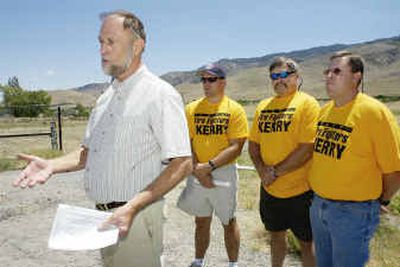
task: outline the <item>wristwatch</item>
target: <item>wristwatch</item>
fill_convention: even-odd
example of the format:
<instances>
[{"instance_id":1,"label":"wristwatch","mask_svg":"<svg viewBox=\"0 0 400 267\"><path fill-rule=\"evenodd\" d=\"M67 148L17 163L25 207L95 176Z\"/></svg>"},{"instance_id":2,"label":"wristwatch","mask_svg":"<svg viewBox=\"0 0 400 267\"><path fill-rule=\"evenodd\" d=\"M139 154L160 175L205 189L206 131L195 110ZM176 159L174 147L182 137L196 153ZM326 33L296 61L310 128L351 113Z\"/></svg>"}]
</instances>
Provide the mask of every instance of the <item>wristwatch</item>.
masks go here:
<instances>
[{"instance_id":1,"label":"wristwatch","mask_svg":"<svg viewBox=\"0 0 400 267\"><path fill-rule=\"evenodd\" d=\"M271 166L270 171L271 175L274 179L275 181L278 177L277 173L276 175L276 170L274 166Z\"/></svg>"},{"instance_id":2,"label":"wristwatch","mask_svg":"<svg viewBox=\"0 0 400 267\"><path fill-rule=\"evenodd\" d=\"M212 171L215 171L213 170L217 169L217 167L213 161L211 160L209 160L208 163L210 166Z\"/></svg>"},{"instance_id":3,"label":"wristwatch","mask_svg":"<svg viewBox=\"0 0 400 267\"><path fill-rule=\"evenodd\" d=\"M388 206L390 204L390 200L385 200L379 199L379 203L383 206Z\"/></svg>"}]
</instances>

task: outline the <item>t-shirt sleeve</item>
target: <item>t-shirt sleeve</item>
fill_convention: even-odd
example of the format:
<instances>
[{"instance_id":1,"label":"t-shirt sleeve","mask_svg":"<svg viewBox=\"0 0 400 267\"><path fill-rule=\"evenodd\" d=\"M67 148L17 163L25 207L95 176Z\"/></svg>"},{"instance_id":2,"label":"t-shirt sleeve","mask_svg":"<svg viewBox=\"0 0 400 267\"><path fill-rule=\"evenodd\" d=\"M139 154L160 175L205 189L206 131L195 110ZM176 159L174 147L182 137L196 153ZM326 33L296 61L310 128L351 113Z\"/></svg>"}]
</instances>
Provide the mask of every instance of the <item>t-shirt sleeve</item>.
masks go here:
<instances>
[{"instance_id":1,"label":"t-shirt sleeve","mask_svg":"<svg viewBox=\"0 0 400 267\"><path fill-rule=\"evenodd\" d=\"M236 105L232 113L231 114L232 118L229 122L228 131L228 139L247 138L248 136L248 127L247 116L243 108L243 107L238 104L239 105Z\"/></svg>"},{"instance_id":2,"label":"t-shirt sleeve","mask_svg":"<svg viewBox=\"0 0 400 267\"><path fill-rule=\"evenodd\" d=\"M189 103L185 108L185 113L189 130L189 135L191 140L194 136L194 133L195 127L193 119L193 114L191 113L191 109Z\"/></svg>"},{"instance_id":3,"label":"t-shirt sleeve","mask_svg":"<svg viewBox=\"0 0 400 267\"><path fill-rule=\"evenodd\" d=\"M168 90L160 99L159 106L155 108L159 111L151 114L153 115L152 122L152 128L161 147L162 159L164 160L178 157L189 156L191 155L191 150L189 138L189 133L182 98L177 92Z\"/></svg>"},{"instance_id":4,"label":"t-shirt sleeve","mask_svg":"<svg viewBox=\"0 0 400 267\"><path fill-rule=\"evenodd\" d=\"M257 108L254 114L253 120L252 122L252 126L250 131L249 140L254 142L256 143L260 143L260 132L258 128L258 127L259 109Z\"/></svg>"},{"instance_id":5,"label":"t-shirt sleeve","mask_svg":"<svg viewBox=\"0 0 400 267\"><path fill-rule=\"evenodd\" d=\"M383 173L390 173L396 171L400 171L400 138L399 127L397 123L396 119L390 111L386 107L381 113L379 121L377 121L377 125L372 126L370 130L373 130L372 136L373 140L373 145L378 165Z\"/></svg>"},{"instance_id":6,"label":"t-shirt sleeve","mask_svg":"<svg viewBox=\"0 0 400 267\"><path fill-rule=\"evenodd\" d=\"M316 135L316 130L318 117L320 109L319 103L315 100L314 99L310 99L302 106L303 110L300 115L301 117L300 131L299 140L300 143L313 143Z\"/></svg>"}]
</instances>

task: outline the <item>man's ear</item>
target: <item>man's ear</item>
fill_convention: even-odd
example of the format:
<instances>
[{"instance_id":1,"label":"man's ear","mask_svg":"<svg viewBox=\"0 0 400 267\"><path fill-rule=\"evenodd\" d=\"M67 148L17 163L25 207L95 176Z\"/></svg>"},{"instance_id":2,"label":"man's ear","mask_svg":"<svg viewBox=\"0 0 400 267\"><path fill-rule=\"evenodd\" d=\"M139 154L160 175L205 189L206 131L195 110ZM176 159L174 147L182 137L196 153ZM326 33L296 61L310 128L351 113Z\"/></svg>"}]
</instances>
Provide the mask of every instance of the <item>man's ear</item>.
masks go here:
<instances>
[{"instance_id":1,"label":"man's ear","mask_svg":"<svg viewBox=\"0 0 400 267\"><path fill-rule=\"evenodd\" d=\"M224 87L227 85L227 81L225 77L222 81L221 79L221 81Z\"/></svg>"},{"instance_id":2,"label":"man's ear","mask_svg":"<svg viewBox=\"0 0 400 267\"><path fill-rule=\"evenodd\" d=\"M139 56L143 51L145 44L143 39L139 38L135 40L133 46L133 51L135 56Z\"/></svg>"},{"instance_id":3,"label":"man's ear","mask_svg":"<svg viewBox=\"0 0 400 267\"><path fill-rule=\"evenodd\" d=\"M353 73L353 82L356 84L358 84L360 80L361 83L362 76L361 72L355 72L357 73Z\"/></svg>"}]
</instances>

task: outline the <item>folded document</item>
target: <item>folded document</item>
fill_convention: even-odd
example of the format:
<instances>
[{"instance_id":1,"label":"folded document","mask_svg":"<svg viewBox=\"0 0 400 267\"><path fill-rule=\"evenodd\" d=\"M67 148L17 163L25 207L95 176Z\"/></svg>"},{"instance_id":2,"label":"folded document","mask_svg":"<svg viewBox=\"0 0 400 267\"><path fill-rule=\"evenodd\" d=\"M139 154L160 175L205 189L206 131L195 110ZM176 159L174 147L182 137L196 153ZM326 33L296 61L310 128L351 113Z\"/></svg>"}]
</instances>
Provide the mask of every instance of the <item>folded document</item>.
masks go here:
<instances>
[{"instance_id":1,"label":"folded document","mask_svg":"<svg viewBox=\"0 0 400 267\"><path fill-rule=\"evenodd\" d=\"M98 231L98 228L112 213L97 210L71 206L62 204L59 204L53 224L48 244L49 249L66 250L90 250L103 248L115 244L118 240L119 230L115 227L105 230Z\"/></svg>"}]
</instances>

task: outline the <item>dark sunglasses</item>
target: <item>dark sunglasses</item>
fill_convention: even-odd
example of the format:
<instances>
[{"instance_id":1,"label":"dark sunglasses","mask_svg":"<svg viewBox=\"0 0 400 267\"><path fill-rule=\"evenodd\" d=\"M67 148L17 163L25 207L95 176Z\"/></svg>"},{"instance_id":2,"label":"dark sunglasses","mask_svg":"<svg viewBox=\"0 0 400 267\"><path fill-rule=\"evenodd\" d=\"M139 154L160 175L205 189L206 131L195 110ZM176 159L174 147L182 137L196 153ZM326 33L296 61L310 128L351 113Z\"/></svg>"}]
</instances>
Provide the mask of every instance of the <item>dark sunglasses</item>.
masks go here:
<instances>
[{"instance_id":1,"label":"dark sunglasses","mask_svg":"<svg viewBox=\"0 0 400 267\"><path fill-rule=\"evenodd\" d=\"M272 73L270 74L270 78L273 80L278 80L280 78L284 79L288 77L290 75L294 73L294 71L288 72L290 71L282 71L284 72L276 73Z\"/></svg>"},{"instance_id":2,"label":"dark sunglasses","mask_svg":"<svg viewBox=\"0 0 400 267\"><path fill-rule=\"evenodd\" d=\"M200 79L202 83L206 83L207 82L212 83L216 82L218 79L222 79L218 77L201 77L201 79Z\"/></svg>"},{"instance_id":3,"label":"dark sunglasses","mask_svg":"<svg viewBox=\"0 0 400 267\"><path fill-rule=\"evenodd\" d=\"M327 69L323 71L324 76L325 75L329 75L329 73L331 73L335 75L338 75L343 71L339 68L336 68L332 69Z\"/></svg>"}]
</instances>

